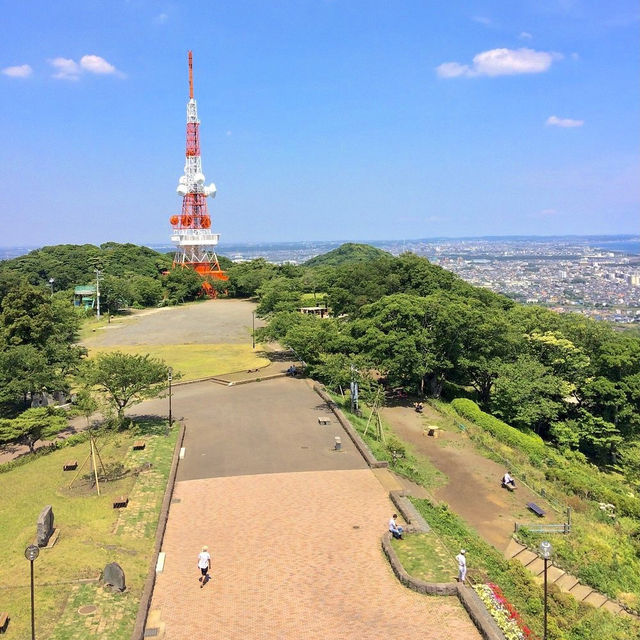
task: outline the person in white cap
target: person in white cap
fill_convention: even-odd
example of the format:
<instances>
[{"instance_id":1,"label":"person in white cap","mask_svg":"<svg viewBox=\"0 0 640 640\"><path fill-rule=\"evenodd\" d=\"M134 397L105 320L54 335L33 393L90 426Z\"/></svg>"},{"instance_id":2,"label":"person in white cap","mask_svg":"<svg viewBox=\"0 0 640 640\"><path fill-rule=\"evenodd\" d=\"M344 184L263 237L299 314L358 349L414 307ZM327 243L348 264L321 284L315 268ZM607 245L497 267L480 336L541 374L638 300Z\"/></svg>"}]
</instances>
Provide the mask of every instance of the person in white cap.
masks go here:
<instances>
[{"instance_id":1,"label":"person in white cap","mask_svg":"<svg viewBox=\"0 0 640 640\"><path fill-rule=\"evenodd\" d=\"M467 569L466 560L466 553L465 549L461 549L460 553L456 557L458 564L458 582L464 582L466 578Z\"/></svg>"}]
</instances>

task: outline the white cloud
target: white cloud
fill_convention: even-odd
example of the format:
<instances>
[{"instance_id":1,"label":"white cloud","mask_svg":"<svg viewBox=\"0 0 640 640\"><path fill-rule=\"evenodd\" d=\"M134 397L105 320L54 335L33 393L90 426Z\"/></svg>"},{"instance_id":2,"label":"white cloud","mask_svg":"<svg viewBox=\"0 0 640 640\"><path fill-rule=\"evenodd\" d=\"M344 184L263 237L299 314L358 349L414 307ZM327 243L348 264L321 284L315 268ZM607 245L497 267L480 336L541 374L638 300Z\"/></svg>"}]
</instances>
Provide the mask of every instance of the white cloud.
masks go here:
<instances>
[{"instance_id":1,"label":"white cloud","mask_svg":"<svg viewBox=\"0 0 640 640\"><path fill-rule=\"evenodd\" d=\"M22 64L24 65L12 66L2 69L2 73L10 77L19 78L25 78L31 75L33 71L30 65L26 64Z\"/></svg>"},{"instance_id":2,"label":"white cloud","mask_svg":"<svg viewBox=\"0 0 640 640\"><path fill-rule=\"evenodd\" d=\"M473 21L483 25L488 26L492 24L492 20L490 18L482 16L476 16L472 17Z\"/></svg>"},{"instance_id":3,"label":"white cloud","mask_svg":"<svg viewBox=\"0 0 640 640\"><path fill-rule=\"evenodd\" d=\"M436 68L437 75L444 78L450 78L473 75L469 67L456 62L448 62L440 65Z\"/></svg>"},{"instance_id":4,"label":"white cloud","mask_svg":"<svg viewBox=\"0 0 640 640\"><path fill-rule=\"evenodd\" d=\"M232 135L232 131L231 130L227 130L226 132L226 136L230 136Z\"/></svg>"},{"instance_id":5,"label":"white cloud","mask_svg":"<svg viewBox=\"0 0 640 640\"><path fill-rule=\"evenodd\" d=\"M518 37L521 39L531 40L533 37L531 33L524 31L522 31L519 35Z\"/></svg>"},{"instance_id":6,"label":"white cloud","mask_svg":"<svg viewBox=\"0 0 640 640\"><path fill-rule=\"evenodd\" d=\"M112 74L116 72L116 68L102 57L95 55L84 55L80 60L80 66L84 69L92 73L99 74Z\"/></svg>"},{"instance_id":7,"label":"white cloud","mask_svg":"<svg viewBox=\"0 0 640 640\"><path fill-rule=\"evenodd\" d=\"M53 75L55 79L78 80L81 74L86 72L101 75L116 75L124 78L124 74L120 72L110 63L103 58L93 54L88 54L81 57L79 63L71 59L59 57L48 61L56 71Z\"/></svg>"},{"instance_id":8,"label":"white cloud","mask_svg":"<svg viewBox=\"0 0 640 640\"><path fill-rule=\"evenodd\" d=\"M53 77L58 79L77 80L81 71L80 67L75 61L61 57L58 57L48 61L56 71L53 75Z\"/></svg>"},{"instance_id":9,"label":"white cloud","mask_svg":"<svg viewBox=\"0 0 640 640\"><path fill-rule=\"evenodd\" d=\"M554 60L562 58L561 54L551 52L537 51L527 48L522 48L515 50L504 48L499 48L482 52L474 56L472 66L453 62L447 62L437 66L436 71L439 76L448 78L457 77L472 77L482 75L493 77L504 75L512 75L532 73L541 73L547 71Z\"/></svg>"},{"instance_id":10,"label":"white cloud","mask_svg":"<svg viewBox=\"0 0 640 640\"><path fill-rule=\"evenodd\" d=\"M160 14L154 17L153 19L153 23L159 25L164 24L166 23L168 19L168 15L165 13L160 13Z\"/></svg>"},{"instance_id":11,"label":"white cloud","mask_svg":"<svg viewBox=\"0 0 640 640\"><path fill-rule=\"evenodd\" d=\"M566 128L571 128L580 127L584 125L584 120L579 120L568 118L559 118L553 114L547 119L545 124L549 126L556 126Z\"/></svg>"}]
</instances>

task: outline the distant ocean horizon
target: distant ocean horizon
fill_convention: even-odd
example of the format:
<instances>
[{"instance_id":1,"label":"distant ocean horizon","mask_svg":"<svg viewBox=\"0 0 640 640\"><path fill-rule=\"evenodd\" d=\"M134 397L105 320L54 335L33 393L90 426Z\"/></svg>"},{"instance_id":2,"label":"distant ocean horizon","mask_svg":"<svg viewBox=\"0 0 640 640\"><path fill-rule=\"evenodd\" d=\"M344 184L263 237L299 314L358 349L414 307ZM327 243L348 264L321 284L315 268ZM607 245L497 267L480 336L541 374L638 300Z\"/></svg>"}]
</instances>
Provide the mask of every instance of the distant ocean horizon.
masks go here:
<instances>
[{"instance_id":1,"label":"distant ocean horizon","mask_svg":"<svg viewBox=\"0 0 640 640\"><path fill-rule=\"evenodd\" d=\"M601 242L597 244L593 244L595 248L607 251L621 252L626 254L635 255L640 255L640 240L630 240L626 241L613 241Z\"/></svg>"},{"instance_id":2,"label":"distant ocean horizon","mask_svg":"<svg viewBox=\"0 0 640 640\"><path fill-rule=\"evenodd\" d=\"M529 242L533 243L572 242L579 244L585 244L597 250L622 253L636 256L640 255L640 236L621 234L616 234L609 236L598 235L548 236L506 236L446 237L415 239L407 239L406 243L417 242L438 243L443 241L452 242L484 241L493 242ZM374 241L346 239L338 241L315 241L311 240L292 242L241 242L219 243L219 255L252 250L270 248L290 248L316 246L324 248L328 251L347 242L355 242L380 247L396 244L401 241L395 240L380 240ZM21 246L0 246L0 261L18 257L43 247L33 246L29 247ZM173 250L173 246L168 243L137 243L161 252L169 252Z\"/></svg>"}]
</instances>

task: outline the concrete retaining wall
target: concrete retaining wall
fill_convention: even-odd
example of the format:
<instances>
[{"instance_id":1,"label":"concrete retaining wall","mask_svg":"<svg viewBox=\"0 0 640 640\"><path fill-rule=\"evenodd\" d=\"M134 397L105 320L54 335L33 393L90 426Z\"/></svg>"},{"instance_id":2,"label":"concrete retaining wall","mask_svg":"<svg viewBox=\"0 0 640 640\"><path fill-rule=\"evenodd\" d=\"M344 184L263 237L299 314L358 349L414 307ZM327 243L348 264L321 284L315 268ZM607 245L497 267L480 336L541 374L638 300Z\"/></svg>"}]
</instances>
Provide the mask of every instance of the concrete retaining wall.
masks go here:
<instances>
[{"instance_id":1,"label":"concrete retaining wall","mask_svg":"<svg viewBox=\"0 0 640 640\"><path fill-rule=\"evenodd\" d=\"M131 640L143 640L146 620L151 602L156 576L156 567L164 536L178 467L180 450L184 439L185 431L185 424L181 423L173 455L171 467L159 516L153 553L148 574L141 597L135 624Z\"/></svg>"}]
</instances>

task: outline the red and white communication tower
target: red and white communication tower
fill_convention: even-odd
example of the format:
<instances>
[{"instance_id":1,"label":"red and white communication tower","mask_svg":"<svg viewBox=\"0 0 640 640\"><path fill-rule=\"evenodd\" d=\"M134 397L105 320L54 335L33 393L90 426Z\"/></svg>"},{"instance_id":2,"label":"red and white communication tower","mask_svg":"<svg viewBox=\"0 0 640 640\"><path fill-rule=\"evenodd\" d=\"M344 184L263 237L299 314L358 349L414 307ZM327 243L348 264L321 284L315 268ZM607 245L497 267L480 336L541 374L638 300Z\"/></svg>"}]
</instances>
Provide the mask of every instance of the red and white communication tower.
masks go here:
<instances>
[{"instance_id":1,"label":"red and white communication tower","mask_svg":"<svg viewBox=\"0 0 640 640\"><path fill-rule=\"evenodd\" d=\"M192 51L188 52L189 73L189 100L187 104L186 143L186 159L183 176L179 180L177 191L183 198L181 215L173 215L170 219L172 230L171 240L177 247L174 259L174 267L178 266L193 269L204 278L211 278L219 280L228 280L226 273L221 270L214 248L218 244L220 235L211 231L211 221L207 205L207 197L215 198L216 188L213 183L205 187L205 177L203 173L200 153L199 124L196 101L193 96L193 80ZM203 283L203 290L211 297L215 297L216 291L206 279Z\"/></svg>"}]
</instances>

